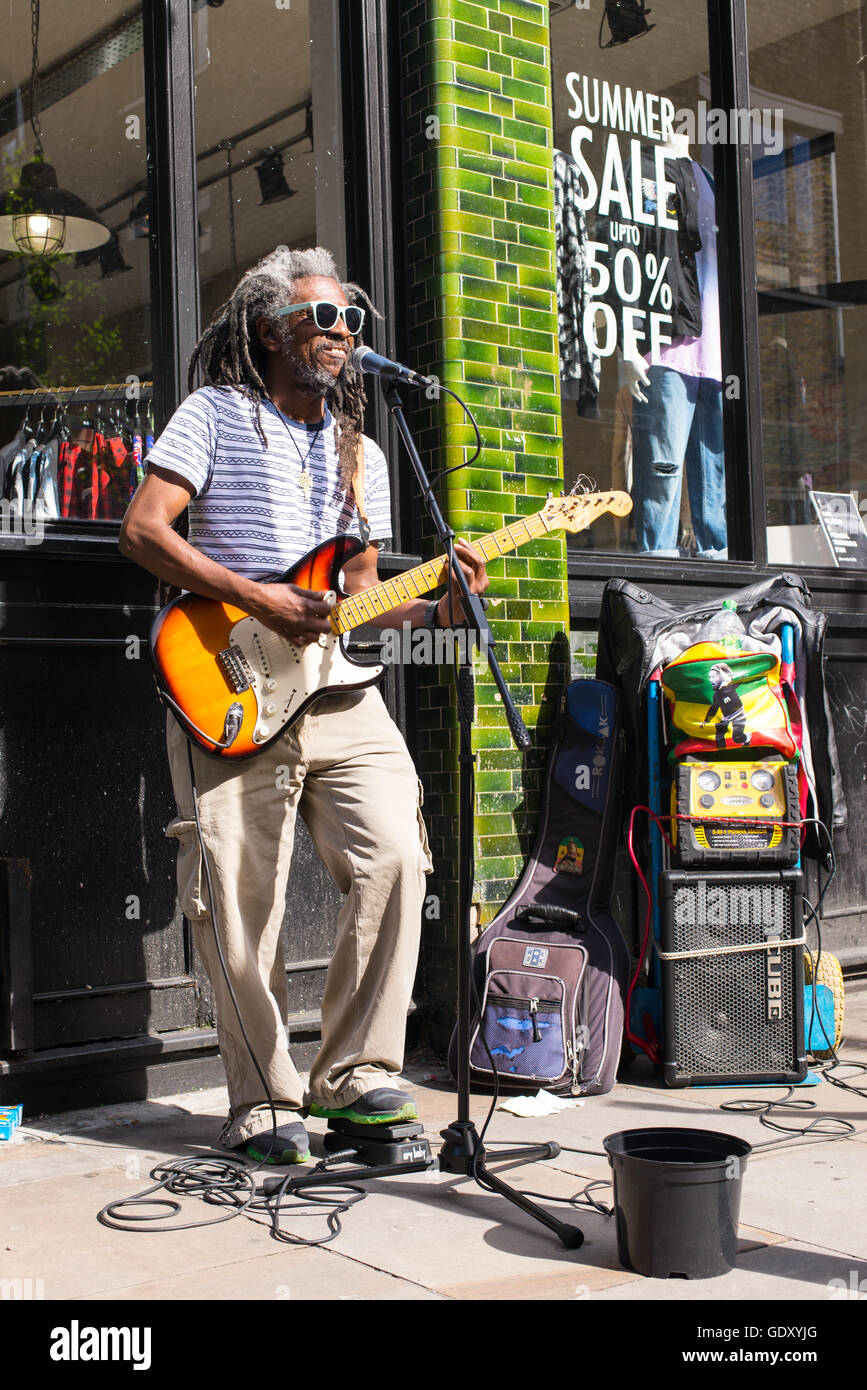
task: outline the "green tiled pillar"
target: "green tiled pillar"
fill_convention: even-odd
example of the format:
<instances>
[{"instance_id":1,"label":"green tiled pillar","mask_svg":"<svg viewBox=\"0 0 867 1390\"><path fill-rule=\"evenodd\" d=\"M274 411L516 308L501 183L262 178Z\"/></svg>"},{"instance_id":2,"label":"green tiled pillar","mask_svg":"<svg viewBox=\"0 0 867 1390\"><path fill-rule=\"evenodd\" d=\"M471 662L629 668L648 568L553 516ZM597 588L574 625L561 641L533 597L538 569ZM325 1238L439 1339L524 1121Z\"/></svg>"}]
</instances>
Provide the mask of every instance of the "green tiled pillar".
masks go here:
<instances>
[{"instance_id":1,"label":"green tiled pillar","mask_svg":"<svg viewBox=\"0 0 867 1390\"><path fill-rule=\"evenodd\" d=\"M541 509L548 492L562 489L562 452L557 334L548 4L525 0L422 0L404 7L401 38L408 194L406 214L411 290L411 349L413 365L459 393L473 409L483 437L483 453L471 467L449 475L438 490L443 510L458 536L480 536ZM550 721L569 669L567 581L563 534L545 537L490 565L491 593L503 600L488 611L503 672L535 743L523 758L515 749L485 663L476 662L476 888L482 923L490 920L523 866L534 832ZM426 816L437 866L426 916L423 955L426 1000L434 1045L443 1046L453 1019L457 932L457 739L452 669L444 667L418 671L419 764L426 787ZM473 433L456 403L446 396L423 402L415 420L417 439L430 472L461 463L472 453ZM428 531L420 518L420 543Z\"/></svg>"}]
</instances>

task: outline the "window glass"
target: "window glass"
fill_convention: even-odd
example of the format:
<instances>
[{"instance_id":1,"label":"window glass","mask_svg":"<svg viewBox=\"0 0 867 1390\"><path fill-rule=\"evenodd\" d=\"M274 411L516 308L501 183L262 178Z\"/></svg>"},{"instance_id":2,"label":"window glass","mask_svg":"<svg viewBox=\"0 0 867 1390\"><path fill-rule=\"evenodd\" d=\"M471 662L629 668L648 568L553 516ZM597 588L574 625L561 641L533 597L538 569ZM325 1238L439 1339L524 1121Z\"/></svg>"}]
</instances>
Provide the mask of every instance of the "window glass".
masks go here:
<instances>
[{"instance_id":1,"label":"window glass","mask_svg":"<svg viewBox=\"0 0 867 1390\"><path fill-rule=\"evenodd\" d=\"M0 231L0 480L3 489L2 532L22 533L120 519L141 474L141 460L151 428L150 407L154 366L151 349L146 130L142 14L126 0L91 0L85 7L56 0L21 1L5 7L0 75L0 156L3 194Z\"/></svg>"},{"instance_id":2,"label":"window glass","mask_svg":"<svg viewBox=\"0 0 867 1390\"><path fill-rule=\"evenodd\" d=\"M727 558L726 467L723 439L723 392L740 388L727 382L727 366L721 344L714 165L715 143L740 134L715 122L709 100L707 16L704 5L657 0L645 17L637 5L551 6L560 358L566 483L584 474L599 488L615 487L630 492L634 507L628 519L607 518L574 540L578 546L635 551L655 557Z\"/></svg>"},{"instance_id":3,"label":"window glass","mask_svg":"<svg viewBox=\"0 0 867 1390\"><path fill-rule=\"evenodd\" d=\"M748 1L748 27L752 104L773 109L782 136L773 147L758 141L754 149L753 170L760 346L763 449L770 563L867 568L867 540L862 519L867 507L867 307L867 153L864 54L864 11L851 0L804 0L793 8Z\"/></svg>"},{"instance_id":4,"label":"window glass","mask_svg":"<svg viewBox=\"0 0 867 1390\"><path fill-rule=\"evenodd\" d=\"M193 19L196 72L196 140L199 196L199 258L202 294L202 323L208 324L216 308L228 298L244 271L281 244L291 248L318 245L317 226L322 226L321 239L344 269L343 226L343 174L338 115L337 43L331 6L310 6L303 0L293 0L291 6L228 4L200 9ZM242 80L239 55L246 73L255 54L255 80Z\"/></svg>"}]
</instances>

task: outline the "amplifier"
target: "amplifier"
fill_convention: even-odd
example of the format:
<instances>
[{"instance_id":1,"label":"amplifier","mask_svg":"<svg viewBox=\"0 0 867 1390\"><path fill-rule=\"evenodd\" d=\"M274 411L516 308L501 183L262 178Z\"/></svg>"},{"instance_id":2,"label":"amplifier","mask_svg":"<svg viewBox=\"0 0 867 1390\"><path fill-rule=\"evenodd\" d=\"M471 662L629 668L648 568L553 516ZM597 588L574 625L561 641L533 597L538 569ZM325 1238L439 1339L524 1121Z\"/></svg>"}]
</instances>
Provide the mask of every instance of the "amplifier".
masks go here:
<instances>
[{"instance_id":1,"label":"amplifier","mask_svg":"<svg viewBox=\"0 0 867 1390\"><path fill-rule=\"evenodd\" d=\"M705 761L689 757L676 767L672 781L672 832L675 862L681 865L768 864L794 866L798 863L800 843L800 820L796 763L773 757L760 761ZM678 821L677 814L692 818Z\"/></svg>"},{"instance_id":2,"label":"amplifier","mask_svg":"<svg viewBox=\"0 0 867 1390\"><path fill-rule=\"evenodd\" d=\"M793 1084L805 1078L802 895L803 879L798 869L772 871L663 871L659 877L661 956L664 1028L663 1058L665 1082L671 1086L756 1082Z\"/></svg>"}]
</instances>

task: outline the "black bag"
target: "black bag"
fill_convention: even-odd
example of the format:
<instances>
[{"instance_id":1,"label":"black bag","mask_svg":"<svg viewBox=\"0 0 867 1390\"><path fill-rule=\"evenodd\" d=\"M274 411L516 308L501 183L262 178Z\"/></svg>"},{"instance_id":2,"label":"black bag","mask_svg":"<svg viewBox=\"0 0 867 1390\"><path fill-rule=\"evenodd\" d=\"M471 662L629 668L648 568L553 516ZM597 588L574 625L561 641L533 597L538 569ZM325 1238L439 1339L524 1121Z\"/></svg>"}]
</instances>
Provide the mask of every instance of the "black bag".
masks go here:
<instances>
[{"instance_id":1,"label":"black bag","mask_svg":"<svg viewBox=\"0 0 867 1390\"><path fill-rule=\"evenodd\" d=\"M471 1079L477 1084L493 1084L495 1067L501 1090L546 1089L559 1094L586 1095L608 1092L614 1084L620 1054L630 954L609 908L619 822L622 742L617 691L599 680L574 680L564 691L549 761L537 837L532 854L511 896L474 945L472 969L481 1009L476 1011L471 1028ZM456 1031L451 1040L449 1066L456 1076Z\"/></svg>"}]
</instances>

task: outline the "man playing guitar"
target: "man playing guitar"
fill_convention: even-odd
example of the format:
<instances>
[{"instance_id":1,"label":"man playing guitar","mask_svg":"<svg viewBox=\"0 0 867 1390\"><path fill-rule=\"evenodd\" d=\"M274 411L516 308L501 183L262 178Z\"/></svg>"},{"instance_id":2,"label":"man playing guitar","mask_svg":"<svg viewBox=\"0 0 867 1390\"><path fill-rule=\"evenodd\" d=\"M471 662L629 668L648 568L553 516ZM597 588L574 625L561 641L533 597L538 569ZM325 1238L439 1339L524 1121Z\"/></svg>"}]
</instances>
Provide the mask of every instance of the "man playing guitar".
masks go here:
<instances>
[{"instance_id":1,"label":"man playing guitar","mask_svg":"<svg viewBox=\"0 0 867 1390\"><path fill-rule=\"evenodd\" d=\"M167 742L178 814L166 831L178 841L179 897L213 987L230 1104L221 1142L267 1162L304 1162L310 1155L304 1113L376 1124L417 1117L413 1101L393 1083L402 1066L406 1018L417 961L425 876L432 868L421 811L420 785L407 750L375 687L321 695L284 733L246 760L225 761L188 742L177 719L168 715ZM360 377L348 362L370 303L357 285L341 285L330 253L316 248L303 251L277 250L247 272L197 344L190 366L190 391L147 457L148 475L129 505L120 536L120 551L169 584L241 610L300 649L330 632L328 595L272 580L324 539L358 529L367 514L372 542L390 539L388 468L379 447L360 433L364 398ZM288 1001L280 936L297 811L301 812L324 863L345 896L322 1003L322 1042L305 1090L289 1054L284 1027ZM457 585L436 601L407 601L376 620L381 627L448 626L463 619ZM371 544L344 564L344 588L354 595L377 584L377 545ZM454 547L474 593L488 588L484 558L460 541ZM171 524L189 507L189 543ZM232 1002L215 940L217 930L238 1009ZM192 770L195 774L201 837L195 821ZM197 367L206 385L191 389ZM211 874L202 876L202 847ZM356 475L363 454L363 490ZM277 1112L274 1133L268 1091Z\"/></svg>"}]
</instances>

